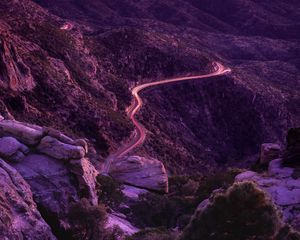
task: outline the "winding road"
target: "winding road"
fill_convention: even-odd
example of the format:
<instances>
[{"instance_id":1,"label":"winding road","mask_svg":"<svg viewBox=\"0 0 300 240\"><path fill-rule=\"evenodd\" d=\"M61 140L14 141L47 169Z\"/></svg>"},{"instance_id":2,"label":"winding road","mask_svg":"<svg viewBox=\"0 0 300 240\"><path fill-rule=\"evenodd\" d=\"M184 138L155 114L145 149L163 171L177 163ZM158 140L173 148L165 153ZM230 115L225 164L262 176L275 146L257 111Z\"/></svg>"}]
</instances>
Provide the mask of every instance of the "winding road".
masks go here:
<instances>
[{"instance_id":1,"label":"winding road","mask_svg":"<svg viewBox=\"0 0 300 240\"><path fill-rule=\"evenodd\" d=\"M144 141L146 137L146 129L142 124L138 122L135 116L141 108L143 106L143 102L140 96L139 97L139 92L146 88L147 88L159 85L166 84L183 81L207 78L223 75L231 72L231 69L224 66L218 62L214 62L213 64L215 71L209 74L192 76L175 78L162 80L154 82L147 83L139 85L133 88L131 92L132 92L133 99L131 104L126 111L129 118L135 126L135 130L133 136L129 142L114 153L113 153L107 158L102 170L103 174L108 174L111 165L114 160L123 157L135 148L141 145Z\"/></svg>"}]
</instances>

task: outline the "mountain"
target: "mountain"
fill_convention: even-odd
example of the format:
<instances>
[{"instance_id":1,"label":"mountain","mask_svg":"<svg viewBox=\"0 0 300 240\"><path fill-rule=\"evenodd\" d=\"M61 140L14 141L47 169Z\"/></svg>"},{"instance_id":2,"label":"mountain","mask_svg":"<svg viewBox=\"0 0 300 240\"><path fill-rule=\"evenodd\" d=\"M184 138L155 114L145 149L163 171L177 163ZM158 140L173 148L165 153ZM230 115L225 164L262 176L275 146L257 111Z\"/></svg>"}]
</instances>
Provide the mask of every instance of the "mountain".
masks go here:
<instances>
[{"instance_id":1,"label":"mountain","mask_svg":"<svg viewBox=\"0 0 300 240\"><path fill-rule=\"evenodd\" d=\"M136 153L157 157L165 163L171 172L186 173L211 170L226 165L244 165L247 160L251 160L262 142L283 142L287 129L298 124L300 111L296 107L299 100L299 38L297 28L299 21L299 3L290 4L275 0L271 5L266 1L234 1L209 3L205 1L121 1L44 1L40 0L35 3L28 1L5 1L1 3L2 58L4 63L2 72L9 71L11 77L2 76L2 108L8 110L15 118L58 128L72 135L88 138L101 155L100 161L127 139L133 128L126 116L124 110L131 100L129 88L140 82L188 74L210 72L210 62L219 60L233 70L230 76L148 89L143 95L146 105L138 117L150 132L146 143ZM68 22L72 23L72 30L62 30L62 26Z\"/></svg>"},{"instance_id":2,"label":"mountain","mask_svg":"<svg viewBox=\"0 0 300 240\"><path fill-rule=\"evenodd\" d=\"M227 188L233 181L232 172L227 173L227 169L247 169L256 167L261 144L266 143L286 144L286 136L289 129L300 126L300 2L295 0L213 0L146 0L142 1L130 0L1 0L0 5L0 124L3 118L15 127L15 123L23 125L21 133L30 124L29 128L37 129L44 138L54 131L60 147L78 146L78 142L69 139L85 139L79 142L88 150L85 155L99 171L115 153L135 136L135 126L127 115L132 98L131 90L138 85L165 79L207 74L215 71L215 61L231 69L230 74L151 87L139 92L144 104L136 118L146 129L146 138L144 143L131 151L122 166L127 166L132 182L140 180L134 177L145 178L137 184L130 184L138 187L148 181L164 181L155 183L171 194L162 199L156 195L151 199L130 207L130 214L123 209L117 209L140 228L165 226L169 229L186 226L198 203L219 187ZM56 237L70 234L69 227L78 225L59 212L54 214L36 199L40 192L33 192L17 198L23 204L27 195L31 202L24 207L34 221L39 221L41 228L48 230L40 236L52 236L47 223ZM168 209L170 201L180 205L179 217L170 216L170 222L159 222L163 217L152 216L155 220L144 219L141 205L148 210L157 201ZM75 196L72 202L77 203L85 194L73 174L89 176L84 160L79 170L58 162L55 157L50 162L56 163L67 172ZM89 211L97 212L96 216L102 216L103 208L82 202L80 210L89 216ZM102 179L111 189L106 192L110 197L118 198L118 193L112 197L107 192L115 194L117 183ZM0 127L1 137L12 137L24 144L17 136L9 134ZM2 162L3 175L13 172ZM160 176L156 179L147 173L152 169ZM30 182L27 172L19 182ZM181 193L186 191L194 194L184 195L181 206ZM37 146L26 145L35 154ZM38 191L49 183L41 182ZM17 193L12 184L4 183ZM113 211L111 215L115 222L117 218ZM202 180L208 187L200 185ZM62 170L58 176L63 178ZM0 156L6 161L7 156Z\"/></svg>"}]
</instances>

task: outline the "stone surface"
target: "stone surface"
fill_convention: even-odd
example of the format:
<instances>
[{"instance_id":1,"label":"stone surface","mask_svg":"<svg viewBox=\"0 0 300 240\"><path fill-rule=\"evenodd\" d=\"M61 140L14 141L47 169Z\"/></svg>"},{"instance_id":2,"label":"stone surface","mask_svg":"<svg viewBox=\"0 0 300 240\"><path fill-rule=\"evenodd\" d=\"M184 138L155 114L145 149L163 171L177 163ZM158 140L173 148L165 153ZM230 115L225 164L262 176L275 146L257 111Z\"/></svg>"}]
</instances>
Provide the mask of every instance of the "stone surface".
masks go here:
<instances>
[{"instance_id":1,"label":"stone surface","mask_svg":"<svg viewBox=\"0 0 300 240\"><path fill-rule=\"evenodd\" d=\"M82 192L81 196L83 196L90 200L91 204L96 205L98 204L98 198L96 190L96 177L97 177L99 173L95 168L90 162L87 158L83 158L82 159L70 161L70 168L69 168L72 173L76 175L79 186L78 186L80 191Z\"/></svg>"},{"instance_id":2,"label":"stone surface","mask_svg":"<svg viewBox=\"0 0 300 240\"><path fill-rule=\"evenodd\" d=\"M14 138L10 137L2 137L4 138L0 138L0 157L1 157L8 161L12 161L17 162L22 161L26 154L28 154L29 150L29 148Z\"/></svg>"},{"instance_id":3,"label":"stone surface","mask_svg":"<svg viewBox=\"0 0 300 240\"><path fill-rule=\"evenodd\" d=\"M132 235L137 232L141 230L135 227L127 220L126 220L125 216L121 216L116 214L108 214L107 224L106 227L111 229L116 226L117 227L118 227L122 230L125 235Z\"/></svg>"},{"instance_id":4,"label":"stone surface","mask_svg":"<svg viewBox=\"0 0 300 240\"><path fill-rule=\"evenodd\" d=\"M30 154L20 163L12 164L20 173L30 186L36 203L43 212L45 214L59 220L61 224L64 222L68 211L71 204L77 202L79 198L76 187L76 179L74 175L70 173L67 165L62 161L44 155L36 154Z\"/></svg>"},{"instance_id":5,"label":"stone surface","mask_svg":"<svg viewBox=\"0 0 300 240\"><path fill-rule=\"evenodd\" d=\"M131 157L124 158L112 164L109 174L116 179L124 183L138 187L144 188L145 189L157 191L166 193L168 190L168 177L165 169L163 164L159 161L155 159L150 159L142 157L136 156L129 156Z\"/></svg>"},{"instance_id":6,"label":"stone surface","mask_svg":"<svg viewBox=\"0 0 300 240\"><path fill-rule=\"evenodd\" d=\"M11 120L3 120L1 121L0 122L0 136L11 136L17 139L21 142L27 145L35 145L39 143L43 136L43 132L39 130L38 126L34 127L34 125L23 123L17 121Z\"/></svg>"},{"instance_id":7,"label":"stone surface","mask_svg":"<svg viewBox=\"0 0 300 240\"><path fill-rule=\"evenodd\" d=\"M45 136L41 141L37 148L38 151L42 153L46 154L57 159L65 160L76 159L80 159L84 157L85 156L85 152L84 147L67 144L60 141L55 138L49 136Z\"/></svg>"},{"instance_id":8,"label":"stone surface","mask_svg":"<svg viewBox=\"0 0 300 240\"><path fill-rule=\"evenodd\" d=\"M279 144L269 143L265 143L261 145L260 159L260 163L265 165L269 164L269 162L280 157L281 149L280 145Z\"/></svg>"},{"instance_id":9,"label":"stone surface","mask_svg":"<svg viewBox=\"0 0 300 240\"><path fill-rule=\"evenodd\" d=\"M130 200L138 200L140 195L142 195L148 193L148 191L144 189L142 189L135 187L127 185L124 185L122 189L122 192L126 198L127 197Z\"/></svg>"},{"instance_id":10,"label":"stone surface","mask_svg":"<svg viewBox=\"0 0 300 240\"><path fill-rule=\"evenodd\" d=\"M284 178L291 177L294 171L294 169L289 167L283 167L283 160L281 159L277 159L272 161L271 161L268 168L268 172L269 176L275 176L277 178Z\"/></svg>"},{"instance_id":11,"label":"stone surface","mask_svg":"<svg viewBox=\"0 0 300 240\"><path fill-rule=\"evenodd\" d=\"M37 207L32 197L32 193L30 187L16 170L0 159L0 220L0 238L7 240L14 239L18 240L25 239L37 240L41 239L52 240L56 239L52 233L50 228L43 219L37 209Z\"/></svg>"},{"instance_id":12,"label":"stone surface","mask_svg":"<svg viewBox=\"0 0 300 240\"><path fill-rule=\"evenodd\" d=\"M283 163L282 159L277 159L270 162L269 166L268 173L260 174L255 172L249 171L240 174L236 176L235 181L239 182L244 181L253 181L270 196L274 203L282 209L283 213L284 220L291 224L300 231L300 225L294 220L300 218L300 179L295 178L293 177L294 169L292 168L285 167L281 164Z\"/></svg>"}]
</instances>

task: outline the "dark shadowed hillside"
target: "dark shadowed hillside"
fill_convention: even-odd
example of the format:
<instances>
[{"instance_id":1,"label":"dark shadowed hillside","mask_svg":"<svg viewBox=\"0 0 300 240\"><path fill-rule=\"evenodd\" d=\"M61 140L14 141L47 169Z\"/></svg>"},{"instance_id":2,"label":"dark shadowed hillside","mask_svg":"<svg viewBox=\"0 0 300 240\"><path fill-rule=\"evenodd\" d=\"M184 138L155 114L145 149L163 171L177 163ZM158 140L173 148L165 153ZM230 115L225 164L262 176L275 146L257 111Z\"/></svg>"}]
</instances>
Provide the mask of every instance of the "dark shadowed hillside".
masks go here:
<instances>
[{"instance_id":1,"label":"dark shadowed hillside","mask_svg":"<svg viewBox=\"0 0 300 240\"><path fill-rule=\"evenodd\" d=\"M137 152L157 157L167 164L169 171L178 172L199 171L229 164L244 164L246 159L251 160L263 141L283 142L287 129L299 123L299 59L299 2L273 1L271 5L266 1L146 1L50 1L36 0L39 5L24 0L19 2L5 1L1 3L2 58L4 63L2 73L16 64L17 71L12 72L9 77L1 77L3 84L1 101L3 110L8 111L16 118L60 128L75 135L87 137L94 146L105 156L128 138L132 127L124 112L131 99L129 89L138 82L151 81L169 76L181 76L186 74L210 72L212 60L218 60L231 67L233 71L230 76L162 87L147 91L143 94L146 104L139 117L149 131L147 142ZM72 21L72 30L59 29L68 21Z\"/></svg>"}]
</instances>

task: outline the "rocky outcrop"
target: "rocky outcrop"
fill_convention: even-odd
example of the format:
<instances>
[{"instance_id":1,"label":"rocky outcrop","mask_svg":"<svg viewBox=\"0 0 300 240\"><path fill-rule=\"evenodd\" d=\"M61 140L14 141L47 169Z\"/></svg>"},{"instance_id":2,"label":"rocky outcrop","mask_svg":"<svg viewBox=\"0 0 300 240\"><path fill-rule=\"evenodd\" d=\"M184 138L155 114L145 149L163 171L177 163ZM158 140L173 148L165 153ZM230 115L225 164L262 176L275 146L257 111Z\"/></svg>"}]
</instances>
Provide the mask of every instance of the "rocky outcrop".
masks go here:
<instances>
[{"instance_id":1,"label":"rocky outcrop","mask_svg":"<svg viewBox=\"0 0 300 240\"><path fill-rule=\"evenodd\" d=\"M300 165L300 128L292 128L294 129L290 129L287 136L287 148L285 152L284 153L283 159L285 164Z\"/></svg>"},{"instance_id":2,"label":"rocky outcrop","mask_svg":"<svg viewBox=\"0 0 300 240\"><path fill-rule=\"evenodd\" d=\"M12 90L17 91L31 90L35 87L35 83L31 74L31 70L23 61L19 55L15 47L11 44L6 39L0 38L0 81L1 85L5 85Z\"/></svg>"},{"instance_id":3,"label":"rocky outcrop","mask_svg":"<svg viewBox=\"0 0 300 240\"><path fill-rule=\"evenodd\" d=\"M114 162L110 169L109 174L114 178L124 183L138 187L150 190L167 193L168 191L168 177L164 165L159 161L155 159L150 159L142 157L136 156L129 156L131 157L124 158L118 161Z\"/></svg>"},{"instance_id":4,"label":"rocky outcrop","mask_svg":"<svg viewBox=\"0 0 300 240\"><path fill-rule=\"evenodd\" d=\"M280 157L281 149L280 145L279 144L269 143L265 143L261 145L260 160L260 164L265 165L269 164L269 162Z\"/></svg>"},{"instance_id":5,"label":"rocky outcrop","mask_svg":"<svg viewBox=\"0 0 300 240\"><path fill-rule=\"evenodd\" d=\"M69 228L68 217L68 213L71 205L77 202L83 197L89 199L92 205L98 205L98 198L96 192L96 178L98 174L96 170L86 157L87 147L87 143L83 140L74 140L55 130L34 125L10 120L2 120L0 123L0 156L8 163L17 170L30 186L34 200L45 219L47 220L51 219L51 228L64 231Z\"/></svg>"},{"instance_id":6,"label":"rocky outcrop","mask_svg":"<svg viewBox=\"0 0 300 240\"><path fill-rule=\"evenodd\" d=\"M70 204L75 203L80 200L77 192L75 176L71 174L66 164L60 160L43 155L37 154L30 154L21 163L13 164L13 165L21 174L31 187L33 193L34 199L42 211L46 214L54 216L62 222L66 221L66 217L69 210Z\"/></svg>"},{"instance_id":7,"label":"rocky outcrop","mask_svg":"<svg viewBox=\"0 0 300 240\"><path fill-rule=\"evenodd\" d=\"M276 205L282 209L283 213L284 220L299 230L300 226L298 220L300 217L300 178L296 177L294 173L295 169L282 166L282 159L276 159L271 162L269 166L268 173L261 174L251 171L247 171L236 176L236 181L239 182L248 181L252 181L256 183L260 188L267 192Z\"/></svg>"},{"instance_id":8,"label":"rocky outcrop","mask_svg":"<svg viewBox=\"0 0 300 240\"><path fill-rule=\"evenodd\" d=\"M45 154L60 160L80 159L84 157L85 155L85 151L83 147L74 145L66 144L52 137L49 136L45 136L41 141L37 148L38 151Z\"/></svg>"},{"instance_id":9,"label":"rocky outcrop","mask_svg":"<svg viewBox=\"0 0 300 240\"><path fill-rule=\"evenodd\" d=\"M16 170L0 159L0 235L1 239L29 239L36 240L43 239L52 240L56 239L52 233L50 228L41 216L33 199L31 189L28 184Z\"/></svg>"},{"instance_id":10,"label":"rocky outcrop","mask_svg":"<svg viewBox=\"0 0 300 240\"><path fill-rule=\"evenodd\" d=\"M25 156L25 155L29 153L29 148L23 144L19 142L19 141L12 137L4 137L0 138L0 157L4 158L9 161L15 162L19 162L23 160Z\"/></svg>"},{"instance_id":11,"label":"rocky outcrop","mask_svg":"<svg viewBox=\"0 0 300 240\"><path fill-rule=\"evenodd\" d=\"M0 136L9 136L13 137L17 139L21 142L30 146L37 145L43 136L43 132L41 127L34 125L21 123L21 122L10 120L4 120L0 122Z\"/></svg>"},{"instance_id":12,"label":"rocky outcrop","mask_svg":"<svg viewBox=\"0 0 300 240\"><path fill-rule=\"evenodd\" d=\"M77 176L77 179L79 186L78 186L81 192L85 193L89 198L93 205L97 205L98 203L98 198L96 192L96 178L99 173L98 172L88 159L84 158L80 158L82 159L72 160L70 162L70 166L69 168L71 172Z\"/></svg>"},{"instance_id":13,"label":"rocky outcrop","mask_svg":"<svg viewBox=\"0 0 300 240\"><path fill-rule=\"evenodd\" d=\"M141 229L139 229L135 227L127 220L126 221L126 216L122 215L123 214L112 213L110 214L108 214L107 225L105 226L109 229L114 229L112 228L117 227L122 230L122 232L126 235L132 235L138 232Z\"/></svg>"}]
</instances>

